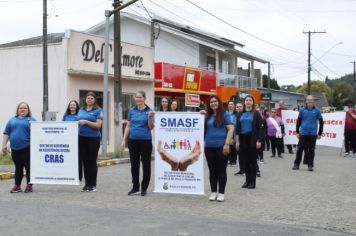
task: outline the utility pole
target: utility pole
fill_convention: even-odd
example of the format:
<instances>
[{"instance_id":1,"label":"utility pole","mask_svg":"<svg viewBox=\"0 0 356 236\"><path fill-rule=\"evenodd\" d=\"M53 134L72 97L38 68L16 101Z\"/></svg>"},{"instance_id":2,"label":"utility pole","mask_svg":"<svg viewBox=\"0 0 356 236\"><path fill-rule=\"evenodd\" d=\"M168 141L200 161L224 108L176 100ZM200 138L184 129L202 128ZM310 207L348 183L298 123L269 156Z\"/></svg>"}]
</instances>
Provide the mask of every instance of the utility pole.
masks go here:
<instances>
[{"instance_id":1,"label":"utility pole","mask_svg":"<svg viewBox=\"0 0 356 236\"><path fill-rule=\"evenodd\" d=\"M352 82L353 86L353 102L356 102L356 61L352 61L354 62L349 62L353 64L353 84Z\"/></svg>"},{"instance_id":2,"label":"utility pole","mask_svg":"<svg viewBox=\"0 0 356 236\"><path fill-rule=\"evenodd\" d=\"M110 11L105 11L106 22L105 29L105 36L104 61L108 62L109 32L109 24L111 15L114 15L114 110L115 132L114 144L115 150L115 157L118 158L119 156L119 148L123 134L122 125L121 123L123 114L122 113L122 97L121 54L121 43L120 20L120 10L125 8L138 1L139 0L132 0L122 5L121 6L122 1L118 0L114 0L113 5L114 9ZM103 156L106 156L106 151L107 139L108 131L107 133L108 122L107 109L104 108L103 129L103 144L106 148L102 148L103 152ZM104 63L103 93L104 97L104 103L107 103L108 99L108 71L109 63ZM108 103L103 106L107 107Z\"/></svg>"},{"instance_id":3,"label":"utility pole","mask_svg":"<svg viewBox=\"0 0 356 236\"><path fill-rule=\"evenodd\" d=\"M43 49L43 105L42 120L45 121L47 117L48 107L48 59L47 40L47 0L43 0Z\"/></svg>"},{"instance_id":4,"label":"utility pole","mask_svg":"<svg viewBox=\"0 0 356 236\"><path fill-rule=\"evenodd\" d=\"M115 158L119 158L119 148L121 145L121 137L123 132L122 127L120 123L122 119L122 89L121 84L122 86L121 79L122 75L121 66L121 35L120 11L115 11L114 14L114 54L114 114L115 132L114 130L115 136L115 143L114 148ZM113 4L114 9L120 7L123 1L119 0L114 0Z\"/></svg>"},{"instance_id":5,"label":"utility pole","mask_svg":"<svg viewBox=\"0 0 356 236\"><path fill-rule=\"evenodd\" d=\"M311 83L310 79L311 65L311 34L324 33L326 33L325 29L324 31L312 31L314 32L308 31L303 31L303 34L308 34L308 95L312 94L311 93Z\"/></svg>"},{"instance_id":6,"label":"utility pole","mask_svg":"<svg viewBox=\"0 0 356 236\"><path fill-rule=\"evenodd\" d=\"M270 91L270 75L271 77L270 72L270 62L268 62L268 82L267 80L268 88L268 93L272 93ZM268 100L268 109L270 112L270 100Z\"/></svg>"}]
</instances>

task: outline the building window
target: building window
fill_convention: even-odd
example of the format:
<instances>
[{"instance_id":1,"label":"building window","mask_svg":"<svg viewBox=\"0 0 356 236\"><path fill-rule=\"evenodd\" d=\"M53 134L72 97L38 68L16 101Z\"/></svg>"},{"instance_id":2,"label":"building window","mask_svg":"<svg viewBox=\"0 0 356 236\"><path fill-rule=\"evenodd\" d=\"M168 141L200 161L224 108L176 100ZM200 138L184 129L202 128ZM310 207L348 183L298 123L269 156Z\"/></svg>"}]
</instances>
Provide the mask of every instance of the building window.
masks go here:
<instances>
[{"instance_id":1,"label":"building window","mask_svg":"<svg viewBox=\"0 0 356 236\"><path fill-rule=\"evenodd\" d=\"M207 70L215 70L216 66L216 62L215 57L207 56Z\"/></svg>"}]
</instances>

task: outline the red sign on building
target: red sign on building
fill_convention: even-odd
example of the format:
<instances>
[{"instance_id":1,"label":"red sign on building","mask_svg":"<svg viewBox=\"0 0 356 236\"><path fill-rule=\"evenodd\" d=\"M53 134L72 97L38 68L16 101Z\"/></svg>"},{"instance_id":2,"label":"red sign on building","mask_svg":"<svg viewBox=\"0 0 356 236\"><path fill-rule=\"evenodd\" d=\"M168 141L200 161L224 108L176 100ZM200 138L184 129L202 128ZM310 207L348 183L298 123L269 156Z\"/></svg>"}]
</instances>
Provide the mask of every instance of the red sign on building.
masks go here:
<instances>
[{"instance_id":1,"label":"red sign on building","mask_svg":"<svg viewBox=\"0 0 356 236\"><path fill-rule=\"evenodd\" d=\"M197 68L193 68L181 66L165 63L155 63L155 76L156 80L155 85L155 90L157 91L186 92L194 92L200 94L215 94L216 90L216 75L214 71L210 71L202 70Z\"/></svg>"}]
</instances>

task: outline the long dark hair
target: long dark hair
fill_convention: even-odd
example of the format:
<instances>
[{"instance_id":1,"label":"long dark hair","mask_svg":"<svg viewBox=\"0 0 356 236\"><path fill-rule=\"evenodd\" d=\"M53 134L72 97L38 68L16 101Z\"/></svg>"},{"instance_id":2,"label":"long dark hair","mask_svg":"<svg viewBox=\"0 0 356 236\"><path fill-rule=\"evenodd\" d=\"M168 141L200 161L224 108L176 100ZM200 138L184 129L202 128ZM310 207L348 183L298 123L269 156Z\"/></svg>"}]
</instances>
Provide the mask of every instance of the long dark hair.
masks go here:
<instances>
[{"instance_id":1,"label":"long dark hair","mask_svg":"<svg viewBox=\"0 0 356 236\"><path fill-rule=\"evenodd\" d=\"M243 105L243 112L247 111L246 110L246 107L245 102L247 98L251 98L253 102L252 108L251 111L253 114L255 111L255 107L256 103L255 105L255 100L253 96L251 95L247 95L244 100Z\"/></svg>"},{"instance_id":2,"label":"long dark hair","mask_svg":"<svg viewBox=\"0 0 356 236\"><path fill-rule=\"evenodd\" d=\"M220 122L221 125L225 125L224 116L225 116L225 112L221 99L216 95L211 95L208 99L208 103L206 107L206 115L205 122L207 122L214 113L215 112L211 109L210 104L211 99L215 98L218 102L219 104L216 113L214 123L214 127L217 127Z\"/></svg>"},{"instance_id":3,"label":"long dark hair","mask_svg":"<svg viewBox=\"0 0 356 236\"><path fill-rule=\"evenodd\" d=\"M79 103L75 100L71 100L68 104L66 111L64 115L68 115L71 114L70 107L70 105L73 101L76 105L76 110L75 115L77 115L79 110Z\"/></svg>"},{"instance_id":4,"label":"long dark hair","mask_svg":"<svg viewBox=\"0 0 356 236\"><path fill-rule=\"evenodd\" d=\"M158 110L163 111L162 102L163 99L165 99L169 102L168 103L167 111L171 111L171 103L169 98L167 97L163 97L161 98L160 109Z\"/></svg>"}]
</instances>

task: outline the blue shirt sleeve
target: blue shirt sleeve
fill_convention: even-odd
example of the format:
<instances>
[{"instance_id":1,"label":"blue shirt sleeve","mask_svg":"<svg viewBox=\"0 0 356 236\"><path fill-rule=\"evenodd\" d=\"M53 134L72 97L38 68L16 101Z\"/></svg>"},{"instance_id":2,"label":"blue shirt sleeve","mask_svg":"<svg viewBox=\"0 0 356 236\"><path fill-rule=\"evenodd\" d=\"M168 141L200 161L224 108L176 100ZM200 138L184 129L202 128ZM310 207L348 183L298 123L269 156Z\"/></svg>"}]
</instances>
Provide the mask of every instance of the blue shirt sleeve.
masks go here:
<instances>
[{"instance_id":1,"label":"blue shirt sleeve","mask_svg":"<svg viewBox=\"0 0 356 236\"><path fill-rule=\"evenodd\" d=\"M132 108L130 108L128 113L128 117L127 120L130 121L131 121L132 117L132 113L131 115L132 111Z\"/></svg>"},{"instance_id":2,"label":"blue shirt sleeve","mask_svg":"<svg viewBox=\"0 0 356 236\"><path fill-rule=\"evenodd\" d=\"M227 125L233 125L231 114L227 112L225 112L224 121L226 126Z\"/></svg>"},{"instance_id":3,"label":"blue shirt sleeve","mask_svg":"<svg viewBox=\"0 0 356 236\"><path fill-rule=\"evenodd\" d=\"M321 113L319 109L317 109L318 114L317 115L317 119L319 119L317 120L322 119L322 117Z\"/></svg>"},{"instance_id":4,"label":"blue shirt sleeve","mask_svg":"<svg viewBox=\"0 0 356 236\"><path fill-rule=\"evenodd\" d=\"M12 119L10 119L7 123L7 124L3 133L7 135L10 135L11 133L11 125Z\"/></svg>"}]
</instances>

